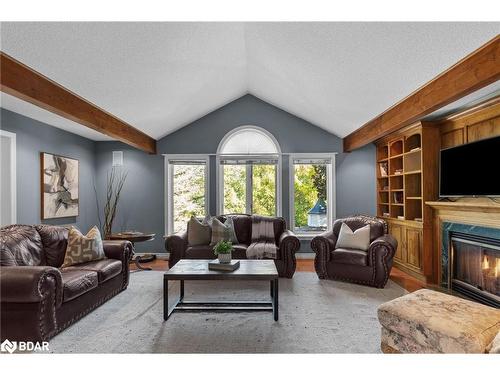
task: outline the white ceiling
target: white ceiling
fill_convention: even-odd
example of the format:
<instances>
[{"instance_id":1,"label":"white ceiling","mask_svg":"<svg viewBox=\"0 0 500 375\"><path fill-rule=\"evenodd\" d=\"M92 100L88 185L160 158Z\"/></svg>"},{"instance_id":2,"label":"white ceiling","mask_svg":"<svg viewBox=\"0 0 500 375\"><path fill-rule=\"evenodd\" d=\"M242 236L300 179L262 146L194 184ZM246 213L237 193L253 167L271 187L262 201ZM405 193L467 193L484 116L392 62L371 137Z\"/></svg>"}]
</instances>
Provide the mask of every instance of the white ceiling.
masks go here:
<instances>
[{"instance_id":1,"label":"white ceiling","mask_svg":"<svg viewBox=\"0 0 500 375\"><path fill-rule=\"evenodd\" d=\"M153 137L158 139L245 94L250 93L337 135L344 137L500 33L500 23L282 23L104 23L1 23L1 49L5 52ZM57 116L34 114L3 94L1 106L68 130L77 132ZM92 139L103 140L102 136L79 125L73 125L81 128L78 133ZM483 90L481 94L487 95L497 88Z\"/></svg>"}]
</instances>

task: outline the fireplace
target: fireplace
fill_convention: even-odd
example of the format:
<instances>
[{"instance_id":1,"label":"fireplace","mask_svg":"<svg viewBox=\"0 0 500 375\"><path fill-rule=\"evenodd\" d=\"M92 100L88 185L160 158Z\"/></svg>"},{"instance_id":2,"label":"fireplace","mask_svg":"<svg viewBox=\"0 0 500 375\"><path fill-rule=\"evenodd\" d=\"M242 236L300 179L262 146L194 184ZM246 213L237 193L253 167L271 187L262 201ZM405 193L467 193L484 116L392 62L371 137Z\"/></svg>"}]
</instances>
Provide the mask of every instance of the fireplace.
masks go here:
<instances>
[{"instance_id":1,"label":"fireplace","mask_svg":"<svg viewBox=\"0 0 500 375\"><path fill-rule=\"evenodd\" d=\"M488 305L495 307L500 308L500 239L484 237L468 233L454 232L450 232L450 255L449 268L450 282L449 287L466 296Z\"/></svg>"}]
</instances>

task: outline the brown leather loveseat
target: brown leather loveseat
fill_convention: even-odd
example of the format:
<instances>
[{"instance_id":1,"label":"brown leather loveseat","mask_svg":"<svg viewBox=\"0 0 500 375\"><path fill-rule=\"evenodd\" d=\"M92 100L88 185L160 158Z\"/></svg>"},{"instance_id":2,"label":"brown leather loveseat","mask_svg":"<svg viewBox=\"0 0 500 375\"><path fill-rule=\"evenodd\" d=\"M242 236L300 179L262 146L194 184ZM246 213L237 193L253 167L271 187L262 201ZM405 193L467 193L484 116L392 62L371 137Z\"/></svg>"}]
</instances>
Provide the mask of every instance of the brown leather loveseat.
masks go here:
<instances>
[{"instance_id":1,"label":"brown leather loveseat","mask_svg":"<svg viewBox=\"0 0 500 375\"><path fill-rule=\"evenodd\" d=\"M392 267L394 255L398 245L396 239L387 233L387 225L385 221L379 218L361 215L357 215L343 219L339 219L334 222L332 230L314 238L311 243L311 247L316 254L315 259L315 269L319 279L333 279L367 285L382 288L386 285ZM342 223L346 224L354 231L368 224L370 225L370 245L368 251L336 248L335 247Z\"/></svg>"},{"instance_id":2,"label":"brown leather loveseat","mask_svg":"<svg viewBox=\"0 0 500 375\"><path fill-rule=\"evenodd\" d=\"M127 241L103 241L106 259L98 260L60 269L63 263L67 244L68 228L45 225L11 225L0 229L0 268L1 340L28 341L46 341L120 292L127 288L129 277L128 263L132 252L132 244Z\"/></svg>"},{"instance_id":3,"label":"brown leather loveseat","mask_svg":"<svg viewBox=\"0 0 500 375\"><path fill-rule=\"evenodd\" d=\"M300 249L300 242L293 232L286 229L286 223L284 219L276 216L273 220L275 239L278 250L277 258L274 261L280 277L292 278L295 272L296 266L296 262L295 253ZM193 246L188 246L187 232L167 236L165 243L166 250L170 253L169 263L169 267L173 267L180 259L214 259L215 257L212 246L207 245ZM252 232L252 219L251 215L240 214L231 216L234 222L235 231L239 244L234 245L234 250L231 256L236 259L246 259L246 249L251 244ZM217 216L222 223L227 219L223 216Z\"/></svg>"}]
</instances>

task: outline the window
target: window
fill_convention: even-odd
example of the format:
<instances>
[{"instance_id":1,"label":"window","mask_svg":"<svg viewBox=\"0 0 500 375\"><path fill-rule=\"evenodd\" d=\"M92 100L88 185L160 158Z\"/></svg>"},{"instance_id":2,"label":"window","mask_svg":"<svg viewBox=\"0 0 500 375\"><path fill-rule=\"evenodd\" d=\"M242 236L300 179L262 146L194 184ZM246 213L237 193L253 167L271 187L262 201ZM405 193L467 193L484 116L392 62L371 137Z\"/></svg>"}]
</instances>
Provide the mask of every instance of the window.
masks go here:
<instances>
[{"instance_id":1,"label":"window","mask_svg":"<svg viewBox=\"0 0 500 375\"><path fill-rule=\"evenodd\" d=\"M218 162L219 200L219 212L224 214L237 213L257 214L267 216L275 216L281 214L280 197L280 161L281 156L279 146L273 136L265 130L252 126L244 126L234 130L224 137L219 146L217 157Z\"/></svg>"},{"instance_id":2,"label":"window","mask_svg":"<svg viewBox=\"0 0 500 375\"><path fill-rule=\"evenodd\" d=\"M208 156L168 155L166 158L166 174L167 178L166 185L167 218L166 223L166 233L169 234L186 230L186 225L191 216L204 217L208 214L208 185L209 167Z\"/></svg>"},{"instance_id":3,"label":"window","mask_svg":"<svg viewBox=\"0 0 500 375\"><path fill-rule=\"evenodd\" d=\"M316 154L306 155L296 154L290 156L290 200L291 226L294 232L307 236L323 232L329 229L334 217L334 155L320 155Z\"/></svg>"}]
</instances>

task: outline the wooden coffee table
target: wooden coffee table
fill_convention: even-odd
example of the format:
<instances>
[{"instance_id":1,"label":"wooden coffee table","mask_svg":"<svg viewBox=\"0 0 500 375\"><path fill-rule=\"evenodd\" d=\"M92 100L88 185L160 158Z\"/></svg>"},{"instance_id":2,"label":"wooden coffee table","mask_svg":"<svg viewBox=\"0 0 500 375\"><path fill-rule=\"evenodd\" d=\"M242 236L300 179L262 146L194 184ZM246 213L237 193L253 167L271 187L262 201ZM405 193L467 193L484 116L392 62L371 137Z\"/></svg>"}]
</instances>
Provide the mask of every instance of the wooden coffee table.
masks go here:
<instances>
[{"instance_id":1,"label":"wooden coffee table","mask_svg":"<svg viewBox=\"0 0 500 375\"><path fill-rule=\"evenodd\" d=\"M272 311L274 320L278 322L278 294L279 290L278 283L278 273L273 260L240 260L240 266L237 270L230 272L208 270L208 260L194 260L182 259L164 274L164 281L163 285L164 293L164 299L163 312L165 322L173 312L202 311L221 312ZM226 280L230 281L237 280L261 280L270 282L270 291L271 299L262 301L215 301L193 300L184 300L184 280L222 280ZM180 280L180 294L173 306L169 306L168 301L168 282L171 280Z\"/></svg>"}]
</instances>

